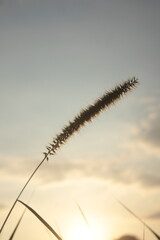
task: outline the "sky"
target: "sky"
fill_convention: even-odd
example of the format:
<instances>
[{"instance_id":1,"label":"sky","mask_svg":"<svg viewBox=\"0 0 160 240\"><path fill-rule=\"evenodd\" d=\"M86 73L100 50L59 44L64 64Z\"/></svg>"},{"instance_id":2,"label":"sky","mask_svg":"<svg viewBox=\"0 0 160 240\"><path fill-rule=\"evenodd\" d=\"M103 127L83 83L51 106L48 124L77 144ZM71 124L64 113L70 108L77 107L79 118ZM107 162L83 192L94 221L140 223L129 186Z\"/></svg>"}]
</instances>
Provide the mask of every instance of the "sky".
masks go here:
<instances>
[{"instance_id":1,"label":"sky","mask_svg":"<svg viewBox=\"0 0 160 240\"><path fill-rule=\"evenodd\" d=\"M8 211L30 174L42 159L47 145L61 130L63 126L73 119L80 110L91 104L106 91L110 90L118 84L134 76L140 80L138 87L83 128L70 139L48 162L44 162L21 197L22 201L28 203L66 240L98 240L113 240L130 233L142 240L143 234L143 225L136 220L115 200L115 196L140 217L160 235L160 216L160 128L159 124L160 120L160 70L159 66L160 58L160 0L133 0L14 0L0 0L0 109L1 113L0 124L0 224L2 224ZM15 240L42 239L51 239L51 237L42 225L31 213L27 211L15 236ZM18 202L13 212L5 227L0 239L8 239L24 209ZM77 202L83 211L90 225L89 230L77 206ZM146 229L145 240L156 238Z\"/></svg>"}]
</instances>

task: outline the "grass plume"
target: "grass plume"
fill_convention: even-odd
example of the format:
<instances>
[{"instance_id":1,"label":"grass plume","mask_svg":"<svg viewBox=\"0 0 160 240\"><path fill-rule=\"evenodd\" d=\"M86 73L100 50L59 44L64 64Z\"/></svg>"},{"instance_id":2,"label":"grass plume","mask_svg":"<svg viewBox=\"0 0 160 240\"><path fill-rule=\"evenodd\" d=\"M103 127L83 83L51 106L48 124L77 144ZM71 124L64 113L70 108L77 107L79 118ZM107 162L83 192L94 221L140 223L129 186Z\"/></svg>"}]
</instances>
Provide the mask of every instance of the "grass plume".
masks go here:
<instances>
[{"instance_id":1,"label":"grass plume","mask_svg":"<svg viewBox=\"0 0 160 240\"><path fill-rule=\"evenodd\" d=\"M0 230L0 234L1 233L6 223L16 204L25 189L32 178L43 163L44 161L49 160L49 155L54 155L61 146L66 143L69 138L76 132L80 130L86 123L91 121L93 119L104 110L111 105L112 105L123 96L127 93L129 92L136 87L138 83L138 79L134 77L117 86L112 90L108 92L107 92L97 100L91 105L90 105L85 109L80 112L74 119L73 121L69 122L69 124L65 126L62 130L53 140L47 147L47 151L45 152L44 153L44 157L32 173L28 179L20 192L17 197L9 211L4 221Z\"/></svg>"},{"instance_id":2,"label":"grass plume","mask_svg":"<svg viewBox=\"0 0 160 240\"><path fill-rule=\"evenodd\" d=\"M43 153L48 157L50 155L54 155L56 152L61 146L61 145L65 144L68 139L76 132L80 130L87 122L89 122L109 106L113 104L121 97L131 90L137 85L138 81L139 80L134 77L130 79L122 84L119 85L112 90L108 92L107 92L101 97L97 100L96 100L94 104L90 105L85 109L81 111L79 115L76 116L72 122L68 122L70 123L62 129L61 133L56 136L47 148L47 152Z\"/></svg>"}]
</instances>

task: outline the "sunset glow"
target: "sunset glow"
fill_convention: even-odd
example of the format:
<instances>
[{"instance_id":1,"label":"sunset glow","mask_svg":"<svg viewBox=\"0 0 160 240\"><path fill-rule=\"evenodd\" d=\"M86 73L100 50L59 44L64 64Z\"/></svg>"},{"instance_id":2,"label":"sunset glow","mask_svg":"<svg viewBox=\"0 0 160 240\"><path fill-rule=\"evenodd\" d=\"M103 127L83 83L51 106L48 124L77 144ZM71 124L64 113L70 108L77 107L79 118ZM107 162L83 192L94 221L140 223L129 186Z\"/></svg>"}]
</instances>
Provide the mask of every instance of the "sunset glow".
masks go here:
<instances>
[{"instance_id":1,"label":"sunset glow","mask_svg":"<svg viewBox=\"0 0 160 240\"><path fill-rule=\"evenodd\" d=\"M98 234L100 234L97 229L92 229L94 228L88 227L86 224L86 226L82 224L80 225L73 225L72 230L70 233L70 239L73 240L98 240L100 239L100 235Z\"/></svg>"},{"instance_id":2,"label":"sunset glow","mask_svg":"<svg viewBox=\"0 0 160 240\"><path fill-rule=\"evenodd\" d=\"M108 0L0 0L0 107L1 111L0 126L0 240L8 240L20 218L25 208L16 198L29 205L38 215L27 209L15 234L15 240L39 240L50 239L46 227L48 223L64 240L124 240L122 236L133 235L138 240L142 239L143 228L142 219L160 236L160 111L160 0L144 1ZM124 82L135 77L140 82L135 89L124 96L128 87L122 91ZM145 240L156 240L155 235L146 228ZM31 173L34 173L21 193L18 195ZM110 96L109 101L117 104L108 105L106 96ZM113 88L115 91L108 95ZM119 99L122 93L123 97Z\"/></svg>"}]
</instances>

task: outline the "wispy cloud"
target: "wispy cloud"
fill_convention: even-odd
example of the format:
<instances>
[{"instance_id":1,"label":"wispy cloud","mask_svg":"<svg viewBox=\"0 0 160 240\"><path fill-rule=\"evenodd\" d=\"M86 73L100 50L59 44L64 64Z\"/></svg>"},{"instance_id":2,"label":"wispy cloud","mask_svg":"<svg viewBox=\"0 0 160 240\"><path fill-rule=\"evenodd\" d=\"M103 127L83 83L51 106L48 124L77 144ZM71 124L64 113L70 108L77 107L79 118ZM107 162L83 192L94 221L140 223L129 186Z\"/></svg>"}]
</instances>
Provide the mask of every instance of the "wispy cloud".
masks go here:
<instances>
[{"instance_id":1,"label":"wispy cloud","mask_svg":"<svg viewBox=\"0 0 160 240\"><path fill-rule=\"evenodd\" d=\"M158 211L154 213L147 216L147 218L154 219L160 219L160 211Z\"/></svg>"},{"instance_id":2,"label":"wispy cloud","mask_svg":"<svg viewBox=\"0 0 160 240\"><path fill-rule=\"evenodd\" d=\"M36 177L44 184L48 183L55 182L65 181L69 179L94 178L104 181L110 181L115 183L130 184L138 184L146 188L151 188L160 187L159 166L160 164L158 159L156 160L154 166L152 159L147 159L145 166L143 161L138 163L138 160L133 161L132 159L125 159L124 160L122 156L121 159L108 159L72 159L68 160L64 159L45 164L40 170ZM35 163L34 161L28 161L24 159L15 160L16 164L4 164L0 171L1 177L2 175L18 178L25 178L27 175L30 168L30 170L34 167ZM12 161L8 161L9 163Z\"/></svg>"},{"instance_id":3,"label":"wispy cloud","mask_svg":"<svg viewBox=\"0 0 160 240\"><path fill-rule=\"evenodd\" d=\"M136 138L141 140L144 143L154 148L159 148L160 142L160 110L159 103L155 102L154 104L152 103L146 106L144 104L144 108L145 106L147 112L140 121L140 123L135 126L136 132Z\"/></svg>"},{"instance_id":4,"label":"wispy cloud","mask_svg":"<svg viewBox=\"0 0 160 240\"><path fill-rule=\"evenodd\" d=\"M141 102L147 110L145 111L146 117L140 120L140 122L133 128L129 125L129 137L124 144L124 148L122 150L121 155L117 155L117 151L111 155L113 156L108 155L107 158L103 158L87 159L83 158L79 159L73 159L73 157L69 160L65 159L55 160L54 163L50 162L44 165L44 166L39 172L37 176L43 184L58 181L64 181L68 179L83 178L96 178L105 181L111 181L115 183L130 184L137 184L146 188L160 188L160 178L159 174L160 164L159 150L160 138L160 129L159 125L160 119L160 110L156 101L149 101L149 103L145 101L145 103ZM34 160L30 161L27 159L17 159L16 157L2 158L1 156L0 163L0 175L25 178L30 171L35 167L36 163ZM132 134L130 131L132 129Z\"/></svg>"},{"instance_id":5,"label":"wispy cloud","mask_svg":"<svg viewBox=\"0 0 160 240\"><path fill-rule=\"evenodd\" d=\"M142 139L148 143L156 147L159 147L160 143L160 123L159 125L160 121L160 111L157 109L158 112L156 112L149 116L150 117L146 120L145 124L147 125L145 125L141 128L140 133L139 133Z\"/></svg>"},{"instance_id":6,"label":"wispy cloud","mask_svg":"<svg viewBox=\"0 0 160 240\"><path fill-rule=\"evenodd\" d=\"M2 210L6 208L6 205L2 203L0 203L0 210Z\"/></svg>"},{"instance_id":7,"label":"wispy cloud","mask_svg":"<svg viewBox=\"0 0 160 240\"><path fill-rule=\"evenodd\" d=\"M140 172L142 173L138 173L136 177L138 181L139 182L144 186L148 188L153 187L151 188L156 187L160 187L160 176L156 175L153 173L148 173Z\"/></svg>"}]
</instances>

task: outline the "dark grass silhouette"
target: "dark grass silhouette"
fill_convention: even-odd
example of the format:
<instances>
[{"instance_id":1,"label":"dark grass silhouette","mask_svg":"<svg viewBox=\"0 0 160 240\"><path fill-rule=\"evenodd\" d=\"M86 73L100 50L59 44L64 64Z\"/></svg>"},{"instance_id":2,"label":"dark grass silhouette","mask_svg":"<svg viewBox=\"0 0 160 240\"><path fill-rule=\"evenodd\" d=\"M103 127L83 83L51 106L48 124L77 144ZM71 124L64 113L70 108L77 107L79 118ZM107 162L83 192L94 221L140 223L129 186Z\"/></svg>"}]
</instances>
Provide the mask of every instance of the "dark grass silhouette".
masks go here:
<instances>
[{"instance_id":1,"label":"dark grass silhouette","mask_svg":"<svg viewBox=\"0 0 160 240\"><path fill-rule=\"evenodd\" d=\"M119 200L117 199L115 200L125 209L133 216L142 223L144 227L145 227L159 240L160 240L160 236L148 225L138 216L131 210L123 203ZM144 231L143 234L144 236ZM144 229L145 232L145 228Z\"/></svg>"},{"instance_id":2,"label":"dark grass silhouette","mask_svg":"<svg viewBox=\"0 0 160 240\"><path fill-rule=\"evenodd\" d=\"M20 202L22 204L36 216L47 229L59 240L63 240L62 239L56 232L43 218L32 208L30 206L19 200L17 201Z\"/></svg>"},{"instance_id":3,"label":"dark grass silhouette","mask_svg":"<svg viewBox=\"0 0 160 240\"><path fill-rule=\"evenodd\" d=\"M90 228L90 225L84 213L84 212L78 203L76 203L77 206L84 220L89 228Z\"/></svg>"},{"instance_id":4,"label":"dark grass silhouette","mask_svg":"<svg viewBox=\"0 0 160 240\"><path fill-rule=\"evenodd\" d=\"M124 235L119 238L115 239L116 240L139 240L136 236L130 235Z\"/></svg>"},{"instance_id":5,"label":"dark grass silhouette","mask_svg":"<svg viewBox=\"0 0 160 240\"><path fill-rule=\"evenodd\" d=\"M25 208L18 221L14 229L13 230L13 231L9 239L10 240L12 240L14 237L21 223L26 211L26 208ZM33 194L35 193L35 190L34 190L31 195L29 201L30 203L32 196L33 198Z\"/></svg>"},{"instance_id":6,"label":"dark grass silhouette","mask_svg":"<svg viewBox=\"0 0 160 240\"><path fill-rule=\"evenodd\" d=\"M101 97L92 105L89 106L85 109L80 112L80 114L75 117L75 119L62 129L61 133L56 136L47 148L48 151L44 153L47 157L47 159L49 155L54 155L56 152L61 146L61 145L65 144L68 139L69 138L82 127L86 124L85 123L89 122L94 118L101 112L110 105L114 104L117 100L131 90L137 85L139 79L133 78L116 87L112 90L109 92L107 92Z\"/></svg>"},{"instance_id":7,"label":"dark grass silhouette","mask_svg":"<svg viewBox=\"0 0 160 240\"><path fill-rule=\"evenodd\" d=\"M56 151L64 144L66 143L68 139L88 122L89 122L104 110L111 105L112 105L123 96L128 92L129 92L136 87L138 83L138 78L137 80L134 76L133 78L128 80L121 84L117 86L112 90L108 92L107 92L101 97L93 104L88 106L87 108L83 110L75 117L73 121L69 122L69 124L64 127L60 133L53 140L47 147L47 151L45 152L44 153L44 157L42 160L33 172L18 195L12 206L9 211L4 221L0 230L0 234L1 233L6 223L16 204L25 189L32 178L43 163L45 160L49 160L49 156L51 155L55 155Z\"/></svg>"},{"instance_id":8,"label":"dark grass silhouette","mask_svg":"<svg viewBox=\"0 0 160 240\"><path fill-rule=\"evenodd\" d=\"M22 214L15 227L9 239L10 240L12 240L14 238L16 231L17 233L17 229L18 229L21 222L25 213L26 209L25 209Z\"/></svg>"}]
</instances>

